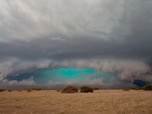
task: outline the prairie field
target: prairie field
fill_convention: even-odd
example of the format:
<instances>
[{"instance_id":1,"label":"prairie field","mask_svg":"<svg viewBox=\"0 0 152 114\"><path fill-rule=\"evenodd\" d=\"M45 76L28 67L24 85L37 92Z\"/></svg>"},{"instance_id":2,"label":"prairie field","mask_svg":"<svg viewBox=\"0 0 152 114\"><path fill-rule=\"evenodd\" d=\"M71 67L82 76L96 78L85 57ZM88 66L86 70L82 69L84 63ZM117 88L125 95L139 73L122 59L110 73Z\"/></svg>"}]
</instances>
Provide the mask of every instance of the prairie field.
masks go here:
<instances>
[{"instance_id":1,"label":"prairie field","mask_svg":"<svg viewBox=\"0 0 152 114\"><path fill-rule=\"evenodd\" d=\"M6 92L0 92L0 114L152 114L152 92L148 91L138 91L132 90L128 91L118 90L97 90L93 92L95 93L80 93L64 94L55 90L43 90L39 91L34 91L30 92L24 91L20 92L16 91L9 92L5 91Z\"/></svg>"}]
</instances>

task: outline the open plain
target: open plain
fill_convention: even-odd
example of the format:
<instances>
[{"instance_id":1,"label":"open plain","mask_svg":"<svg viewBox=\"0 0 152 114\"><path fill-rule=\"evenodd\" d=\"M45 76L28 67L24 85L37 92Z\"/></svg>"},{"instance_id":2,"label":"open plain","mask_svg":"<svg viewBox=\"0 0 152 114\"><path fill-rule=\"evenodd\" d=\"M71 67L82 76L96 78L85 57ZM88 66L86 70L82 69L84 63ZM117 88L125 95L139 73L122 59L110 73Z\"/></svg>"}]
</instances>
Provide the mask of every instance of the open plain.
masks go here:
<instances>
[{"instance_id":1,"label":"open plain","mask_svg":"<svg viewBox=\"0 0 152 114\"><path fill-rule=\"evenodd\" d=\"M9 91L1 92L0 93L0 114L152 114L152 92L148 91L138 91L132 90L128 91L118 90L97 90L93 92L95 93L82 93L64 94L55 90L43 90L39 91L34 91L30 92L24 91L20 92L16 91L8 92Z\"/></svg>"}]
</instances>

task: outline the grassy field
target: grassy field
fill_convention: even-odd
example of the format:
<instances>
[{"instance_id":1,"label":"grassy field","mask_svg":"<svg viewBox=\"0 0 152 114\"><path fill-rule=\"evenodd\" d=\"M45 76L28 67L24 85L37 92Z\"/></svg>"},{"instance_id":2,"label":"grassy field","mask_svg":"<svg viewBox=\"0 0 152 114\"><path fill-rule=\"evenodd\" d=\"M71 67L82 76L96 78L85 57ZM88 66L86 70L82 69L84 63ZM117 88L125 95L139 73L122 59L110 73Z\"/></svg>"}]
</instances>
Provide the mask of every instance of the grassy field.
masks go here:
<instances>
[{"instance_id":1,"label":"grassy field","mask_svg":"<svg viewBox=\"0 0 152 114\"><path fill-rule=\"evenodd\" d=\"M93 93L83 93L65 94L58 92L54 90L43 90L39 91L35 91L29 92L24 91L20 92L16 91L9 92L5 91L6 92L0 92L0 114L152 114L152 92L146 91L136 91L130 90L132 91L112 90L98 90Z\"/></svg>"}]
</instances>

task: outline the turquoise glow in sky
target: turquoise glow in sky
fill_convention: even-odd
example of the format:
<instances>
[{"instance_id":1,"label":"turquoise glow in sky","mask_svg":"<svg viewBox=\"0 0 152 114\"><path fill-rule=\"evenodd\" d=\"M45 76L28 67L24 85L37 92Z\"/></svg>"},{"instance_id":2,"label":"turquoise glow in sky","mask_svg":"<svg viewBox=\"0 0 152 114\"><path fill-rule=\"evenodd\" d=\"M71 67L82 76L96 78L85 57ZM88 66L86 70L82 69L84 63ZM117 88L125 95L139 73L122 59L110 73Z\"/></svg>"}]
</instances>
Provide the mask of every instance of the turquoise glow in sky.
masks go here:
<instances>
[{"instance_id":1,"label":"turquoise glow in sky","mask_svg":"<svg viewBox=\"0 0 152 114\"><path fill-rule=\"evenodd\" d=\"M21 81L27 79L31 77L33 77L33 80L37 83L42 84L46 84L50 82L50 81L53 82L65 83L68 82L77 82L82 84L85 83L90 82L94 80L98 80L102 79L102 82L100 83L107 83L105 84L111 83L112 79L117 79L119 74L120 73L114 72L108 72L98 71L94 69L90 68L81 69L67 68L58 68L56 69L44 69L34 70L30 72L26 73L22 73L14 77L14 76L7 78L10 80L16 80Z\"/></svg>"},{"instance_id":2,"label":"turquoise glow in sky","mask_svg":"<svg viewBox=\"0 0 152 114\"><path fill-rule=\"evenodd\" d=\"M86 77L95 75L97 71L93 69L87 68L89 69L81 69L65 68L61 68L57 69L50 69L42 70L41 72L41 70L37 72L37 76L39 77L35 77L36 81L40 83L46 83L51 80L52 81L59 82L74 81L81 81L85 79Z\"/></svg>"}]
</instances>

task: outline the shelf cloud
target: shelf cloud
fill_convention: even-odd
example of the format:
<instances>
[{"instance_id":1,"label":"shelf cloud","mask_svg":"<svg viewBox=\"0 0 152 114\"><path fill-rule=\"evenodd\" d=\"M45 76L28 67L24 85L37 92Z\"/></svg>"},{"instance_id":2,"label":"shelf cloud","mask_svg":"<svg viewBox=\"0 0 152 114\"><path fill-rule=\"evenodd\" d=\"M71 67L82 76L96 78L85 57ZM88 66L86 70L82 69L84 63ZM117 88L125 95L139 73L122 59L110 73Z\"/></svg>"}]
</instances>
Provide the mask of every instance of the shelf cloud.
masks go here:
<instances>
[{"instance_id":1,"label":"shelf cloud","mask_svg":"<svg viewBox=\"0 0 152 114\"><path fill-rule=\"evenodd\" d=\"M30 75L25 78L22 74L38 69L51 69L49 70L64 68L82 69L91 68L100 72L118 72L116 77L111 76L110 80L110 85L106 86L125 87L130 87L134 85L132 80L139 80L151 83L152 79L151 69L152 65L152 52L151 54L152 46L151 44L152 40L152 0L105 0L44 0L46 1L38 0L27 0L23 1L15 0L1 0L0 3L0 86L7 87L14 85L16 87L21 85L26 86L54 86L52 87L64 85L71 83L79 85L85 84L85 81L80 83L71 81L60 82L52 82L52 80L44 85L35 82L35 76ZM103 76L92 78L88 75L90 80L88 84L92 84L101 83L101 86L107 85L103 82ZM20 73L19 77L22 77L22 80L10 80L9 76L14 77Z\"/></svg>"}]
</instances>

